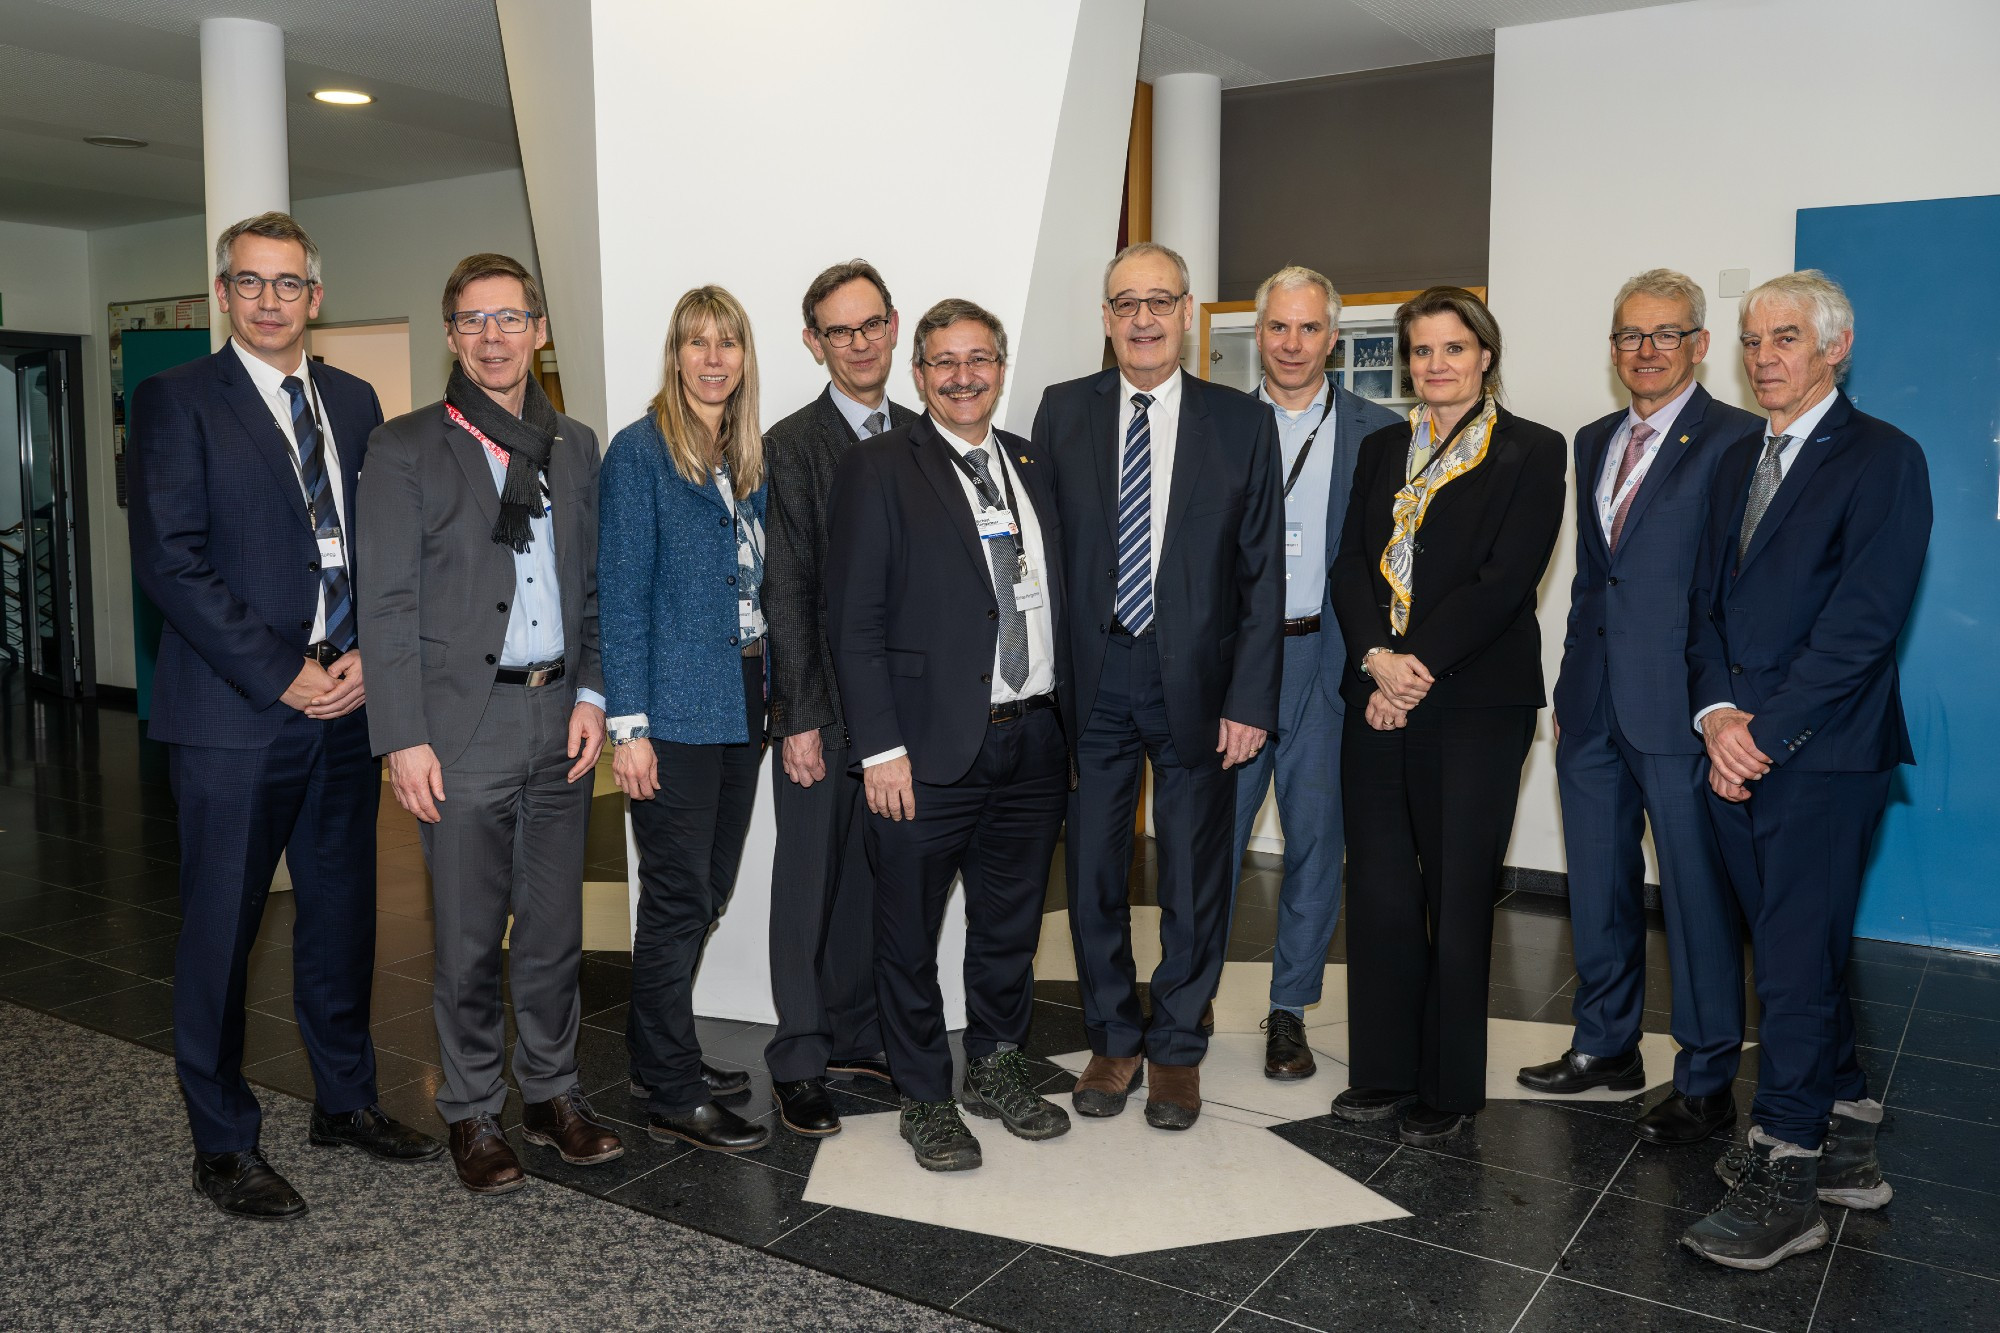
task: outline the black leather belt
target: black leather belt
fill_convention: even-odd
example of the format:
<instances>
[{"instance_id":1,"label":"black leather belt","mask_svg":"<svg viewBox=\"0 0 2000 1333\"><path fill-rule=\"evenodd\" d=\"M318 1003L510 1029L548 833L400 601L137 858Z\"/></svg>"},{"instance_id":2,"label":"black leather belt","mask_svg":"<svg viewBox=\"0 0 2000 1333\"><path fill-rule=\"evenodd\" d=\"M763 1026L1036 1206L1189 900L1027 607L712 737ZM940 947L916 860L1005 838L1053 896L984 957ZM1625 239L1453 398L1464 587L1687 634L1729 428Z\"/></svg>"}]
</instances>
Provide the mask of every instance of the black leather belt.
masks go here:
<instances>
[{"instance_id":1,"label":"black leather belt","mask_svg":"<svg viewBox=\"0 0 2000 1333\"><path fill-rule=\"evenodd\" d=\"M566 669L561 662L551 666L532 668L500 668L496 671L495 680L497 684L527 686L531 688L543 686L562 680Z\"/></svg>"},{"instance_id":2,"label":"black leather belt","mask_svg":"<svg viewBox=\"0 0 2000 1333\"><path fill-rule=\"evenodd\" d=\"M1029 713L1056 707L1056 697L1051 693L1025 699L992 705L989 714L990 722L997 723L1013 721Z\"/></svg>"},{"instance_id":3,"label":"black leather belt","mask_svg":"<svg viewBox=\"0 0 2000 1333\"><path fill-rule=\"evenodd\" d=\"M1321 616L1316 614L1311 616L1286 620L1283 624L1283 633L1285 637L1299 637L1319 633L1322 627Z\"/></svg>"},{"instance_id":4,"label":"black leather belt","mask_svg":"<svg viewBox=\"0 0 2000 1333\"><path fill-rule=\"evenodd\" d=\"M1126 626L1114 619L1109 632L1114 636L1135 637L1145 637L1152 634L1155 626L1150 623L1147 628L1136 635Z\"/></svg>"},{"instance_id":5,"label":"black leather belt","mask_svg":"<svg viewBox=\"0 0 2000 1333\"><path fill-rule=\"evenodd\" d=\"M308 646L305 650L305 657L316 662L323 667L329 666L346 652L329 641L322 640Z\"/></svg>"}]
</instances>

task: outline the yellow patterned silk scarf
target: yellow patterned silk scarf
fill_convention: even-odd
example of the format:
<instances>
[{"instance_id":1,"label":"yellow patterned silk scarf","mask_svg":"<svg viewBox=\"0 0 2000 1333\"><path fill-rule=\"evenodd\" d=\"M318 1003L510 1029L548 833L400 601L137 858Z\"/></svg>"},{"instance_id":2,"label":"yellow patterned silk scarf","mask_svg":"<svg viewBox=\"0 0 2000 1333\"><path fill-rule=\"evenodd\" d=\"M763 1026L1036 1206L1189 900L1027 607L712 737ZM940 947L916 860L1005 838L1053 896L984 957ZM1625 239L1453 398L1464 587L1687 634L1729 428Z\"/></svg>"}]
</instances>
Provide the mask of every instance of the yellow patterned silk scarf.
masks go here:
<instances>
[{"instance_id":1,"label":"yellow patterned silk scarf","mask_svg":"<svg viewBox=\"0 0 2000 1333\"><path fill-rule=\"evenodd\" d=\"M1497 417L1497 408L1491 398L1484 399L1476 418L1464 428L1446 450L1435 449L1427 467L1395 494L1392 513L1392 534L1379 565L1393 595L1390 607L1392 631L1399 637L1407 632L1414 587L1414 557L1417 547L1416 538L1431 500L1442 487L1477 466L1484 459ZM1420 405L1408 413L1413 441L1420 429L1428 430L1428 405Z\"/></svg>"}]
</instances>

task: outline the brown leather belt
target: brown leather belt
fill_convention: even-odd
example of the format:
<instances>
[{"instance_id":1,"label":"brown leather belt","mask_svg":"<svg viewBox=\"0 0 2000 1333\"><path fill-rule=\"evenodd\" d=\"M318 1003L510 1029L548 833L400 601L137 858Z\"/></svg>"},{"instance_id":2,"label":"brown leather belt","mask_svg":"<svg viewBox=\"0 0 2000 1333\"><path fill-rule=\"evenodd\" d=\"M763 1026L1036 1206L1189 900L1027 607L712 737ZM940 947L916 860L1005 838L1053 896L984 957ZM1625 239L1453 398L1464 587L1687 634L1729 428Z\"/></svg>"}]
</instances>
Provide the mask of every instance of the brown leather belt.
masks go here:
<instances>
[{"instance_id":1,"label":"brown leather belt","mask_svg":"<svg viewBox=\"0 0 2000 1333\"><path fill-rule=\"evenodd\" d=\"M562 680L566 670L562 662L550 666L535 668L501 668L496 671L495 680L497 684L526 686L532 688L540 687Z\"/></svg>"},{"instance_id":2,"label":"brown leather belt","mask_svg":"<svg viewBox=\"0 0 2000 1333\"><path fill-rule=\"evenodd\" d=\"M1010 722L1032 712L1055 707L1057 698L1051 693L1021 700L992 705L989 714L990 721L994 723Z\"/></svg>"},{"instance_id":3,"label":"brown leather belt","mask_svg":"<svg viewBox=\"0 0 2000 1333\"><path fill-rule=\"evenodd\" d=\"M761 637L746 644L741 645L740 656L747 658L756 658L764 655L764 641Z\"/></svg>"},{"instance_id":4,"label":"brown leather belt","mask_svg":"<svg viewBox=\"0 0 2000 1333\"><path fill-rule=\"evenodd\" d=\"M1285 637L1300 637L1319 633L1322 627L1321 615L1317 615L1287 620L1283 624L1283 633Z\"/></svg>"}]
</instances>

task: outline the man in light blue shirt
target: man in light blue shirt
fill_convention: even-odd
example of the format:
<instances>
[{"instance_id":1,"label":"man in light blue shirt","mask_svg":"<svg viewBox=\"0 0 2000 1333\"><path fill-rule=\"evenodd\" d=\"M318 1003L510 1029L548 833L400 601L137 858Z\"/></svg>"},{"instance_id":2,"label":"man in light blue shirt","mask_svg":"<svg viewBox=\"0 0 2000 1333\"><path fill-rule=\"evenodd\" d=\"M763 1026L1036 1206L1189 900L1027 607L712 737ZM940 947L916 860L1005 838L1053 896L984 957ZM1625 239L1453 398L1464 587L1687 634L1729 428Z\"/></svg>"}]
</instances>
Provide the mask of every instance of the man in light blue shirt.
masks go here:
<instances>
[{"instance_id":1,"label":"man in light blue shirt","mask_svg":"<svg viewBox=\"0 0 2000 1333\"><path fill-rule=\"evenodd\" d=\"M1272 896L1268 876L1258 873L1248 886L1241 886L1241 860L1274 775L1284 844L1284 878L1276 890L1277 930L1267 1032L1266 1077L1304 1079L1316 1071L1305 1037L1303 1009L1320 1001L1325 960L1339 914L1344 852L1339 777L1340 736L1344 709L1338 690L1345 657L1338 626L1327 603L1327 573L1339 538L1361 438L1399 420L1394 412L1340 387L1326 365L1338 331L1341 300L1328 279L1310 269L1289 266L1264 281L1257 294L1257 343L1265 377L1257 393L1274 411L1279 437L1279 475L1284 479L1285 637L1277 743L1264 747L1238 772L1236 829L1238 885L1267 898Z\"/></svg>"}]
</instances>

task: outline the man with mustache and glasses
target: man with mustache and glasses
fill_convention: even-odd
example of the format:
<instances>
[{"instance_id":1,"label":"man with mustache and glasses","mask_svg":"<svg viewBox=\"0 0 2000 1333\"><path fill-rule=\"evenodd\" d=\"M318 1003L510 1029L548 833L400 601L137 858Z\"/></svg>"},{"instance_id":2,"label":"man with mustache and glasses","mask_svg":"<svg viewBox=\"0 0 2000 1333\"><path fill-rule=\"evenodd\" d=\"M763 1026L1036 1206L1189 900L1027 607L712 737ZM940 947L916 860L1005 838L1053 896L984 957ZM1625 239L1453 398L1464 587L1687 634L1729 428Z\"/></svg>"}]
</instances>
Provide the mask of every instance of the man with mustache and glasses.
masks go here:
<instances>
[{"instance_id":1,"label":"man with mustache and glasses","mask_svg":"<svg viewBox=\"0 0 2000 1333\"><path fill-rule=\"evenodd\" d=\"M1058 702L1066 687L1061 633L1064 609L1057 507L1035 448L991 426L1005 380L1006 334L997 317L969 301L946 299L929 310L914 329L914 374L928 411L914 422L848 449L837 468L830 504L827 596L830 642L853 753L859 759L868 811L866 842L875 873L876 987L890 1070L903 1095L900 1129L921 1167L938 1172L979 1167L982 1152L959 1112L997 1119L1016 1137L1043 1141L1068 1131L1068 1114L1033 1093L1034 1072L1024 1055L1032 1009L1032 972L1047 878L1072 776ZM966 1068L957 1100L936 970L936 941L952 882L962 872L966 895Z\"/></svg>"}]
</instances>

